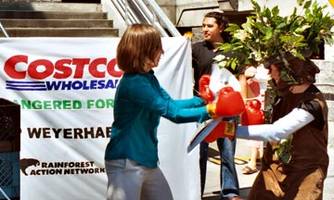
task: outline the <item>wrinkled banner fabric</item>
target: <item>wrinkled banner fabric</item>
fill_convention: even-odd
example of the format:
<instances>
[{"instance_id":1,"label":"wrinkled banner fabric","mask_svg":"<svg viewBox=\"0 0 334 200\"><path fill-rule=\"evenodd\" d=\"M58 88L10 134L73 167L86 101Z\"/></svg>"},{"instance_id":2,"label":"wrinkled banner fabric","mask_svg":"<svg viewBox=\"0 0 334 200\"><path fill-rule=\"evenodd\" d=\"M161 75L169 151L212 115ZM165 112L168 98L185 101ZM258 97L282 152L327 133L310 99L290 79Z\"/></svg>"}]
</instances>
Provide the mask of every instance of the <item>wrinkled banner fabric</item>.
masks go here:
<instances>
[{"instance_id":1,"label":"wrinkled banner fabric","mask_svg":"<svg viewBox=\"0 0 334 200\"><path fill-rule=\"evenodd\" d=\"M1 44L0 63L1 68L0 79L0 97L15 102L21 106L21 150L20 154L21 168L20 174L21 182L21 200L90 200L94 199L101 200L105 199L106 187L106 176L104 166L104 150L110 136L110 131L113 118L113 105L116 88L122 74L118 68L115 60L116 48L120 38L15 38L0 40ZM158 130L160 165L169 183L176 200L199 199L199 182L198 149L187 154L186 148L195 132L196 123L190 123L179 125L163 119ZM161 85L170 93L173 98L188 98L192 96L192 78L190 42L182 37L163 38L164 53L158 66L155 70Z\"/></svg>"}]
</instances>

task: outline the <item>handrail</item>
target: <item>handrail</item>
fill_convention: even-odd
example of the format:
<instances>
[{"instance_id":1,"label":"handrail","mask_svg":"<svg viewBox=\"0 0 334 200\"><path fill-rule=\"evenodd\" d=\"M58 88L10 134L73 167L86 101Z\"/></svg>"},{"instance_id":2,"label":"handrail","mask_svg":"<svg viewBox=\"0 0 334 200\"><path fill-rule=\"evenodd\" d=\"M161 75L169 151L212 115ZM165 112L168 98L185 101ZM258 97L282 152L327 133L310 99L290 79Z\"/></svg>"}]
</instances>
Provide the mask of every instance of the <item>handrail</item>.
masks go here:
<instances>
[{"instance_id":1,"label":"handrail","mask_svg":"<svg viewBox=\"0 0 334 200\"><path fill-rule=\"evenodd\" d=\"M6 38L9 38L9 36L7 32L3 26L1 22L0 21L0 26L1 30L4 34Z\"/></svg>"},{"instance_id":2,"label":"handrail","mask_svg":"<svg viewBox=\"0 0 334 200\"><path fill-rule=\"evenodd\" d=\"M151 6L153 10L153 11L156 15L161 21L166 28L170 33L173 36L181 36L180 32L176 29L174 25L156 2L155 0L146 0Z\"/></svg>"},{"instance_id":3,"label":"handrail","mask_svg":"<svg viewBox=\"0 0 334 200\"><path fill-rule=\"evenodd\" d=\"M142 13L144 16L145 14L147 19L146 23L149 23L153 25L159 30L162 35L162 36L167 37L169 36L165 29L162 26L157 20L155 13L150 12L149 8L146 5L143 1L137 1L138 5L143 12Z\"/></svg>"},{"instance_id":4,"label":"handrail","mask_svg":"<svg viewBox=\"0 0 334 200\"><path fill-rule=\"evenodd\" d=\"M114 0L110 1L112 2L117 11L121 14L123 18L127 25L128 24L137 23L139 21L136 17L135 15L129 7L127 1L121 0Z\"/></svg>"},{"instance_id":5,"label":"handrail","mask_svg":"<svg viewBox=\"0 0 334 200\"><path fill-rule=\"evenodd\" d=\"M134 7L139 8L135 11L139 12L137 16L138 16L139 19L140 17L140 21L143 22L147 23L151 21L152 19L153 21L153 16L147 6L141 1L131 1L130 5L131 4L133 4L132 7Z\"/></svg>"},{"instance_id":6,"label":"handrail","mask_svg":"<svg viewBox=\"0 0 334 200\"><path fill-rule=\"evenodd\" d=\"M141 23L146 23L151 24L157 28L160 32L162 36L181 36L181 35L166 15L159 6L154 0L138 0L134 1L130 0L111 0L114 6L124 20L126 24Z\"/></svg>"}]
</instances>

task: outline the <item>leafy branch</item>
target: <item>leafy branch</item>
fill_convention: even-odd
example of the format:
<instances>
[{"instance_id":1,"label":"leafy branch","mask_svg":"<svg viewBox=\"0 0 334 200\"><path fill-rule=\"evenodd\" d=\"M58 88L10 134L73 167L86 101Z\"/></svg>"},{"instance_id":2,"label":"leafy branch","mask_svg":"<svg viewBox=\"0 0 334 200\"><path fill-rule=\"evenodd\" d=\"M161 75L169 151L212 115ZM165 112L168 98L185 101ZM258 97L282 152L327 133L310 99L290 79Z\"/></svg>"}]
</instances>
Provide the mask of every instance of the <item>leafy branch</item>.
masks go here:
<instances>
[{"instance_id":1,"label":"leafy branch","mask_svg":"<svg viewBox=\"0 0 334 200\"><path fill-rule=\"evenodd\" d=\"M301 59L308 58L313 53L319 53L319 44L323 41L332 45L334 41L332 28L334 25L334 21L329 15L324 13L325 6L321 6L316 2L312 2L312 0L297 0L298 5L303 9L301 15L297 14L297 8L295 8L290 16L283 17L279 15L279 8L276 6L271 9L267 7L261 7L255 0L251 0L254 10L253 15L247 17L247 21L240 26L231 23L225 31L229 32L232 38L231 43L222 43L217 50L221 51L222 55L218 55L215 59L219 66L234 69L251 65L256 66L269 60L269 59L278 57L282 59L285 54L289 54Z\"/></svg>"}]
</instances>

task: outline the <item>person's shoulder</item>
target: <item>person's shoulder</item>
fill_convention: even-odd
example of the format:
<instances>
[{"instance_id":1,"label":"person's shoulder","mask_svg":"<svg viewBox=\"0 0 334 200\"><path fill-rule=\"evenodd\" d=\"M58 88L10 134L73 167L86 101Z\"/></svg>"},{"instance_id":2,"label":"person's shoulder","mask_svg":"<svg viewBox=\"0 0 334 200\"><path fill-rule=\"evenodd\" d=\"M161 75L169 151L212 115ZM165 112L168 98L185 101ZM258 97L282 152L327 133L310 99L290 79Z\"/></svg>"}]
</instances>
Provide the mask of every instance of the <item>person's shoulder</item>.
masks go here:
<instances>
[{"instance_id":1,"label":"person's shoulder","mask_svg":"<svg viewBox=\"0 0 334 200\"><path fill-rule=\"evenodd\" d=\"M145 73L127 73L123 75L122 79L123 79L120 84L121 84L123 88L130 91L134 90L138 90L138 88L143 88L148 86L146 85L152 85L152 82L149 74Z\"/></svg>"},{"instance_id":2,"label":"person's shoulder","mask_svg":"<svg viewBox=\"0 0 334 200\"><path fill-rule=\"evenodd\" d=\"M201 55L206 51L208 50L207 45L205 41L198 41L200 42L196 42L192 44L192 52L193 56L197 57Z\"/></svg>"},{"instance_id":3,"label":"person's shoulder","mask_svg":"<svg viewBox=\"0 0 334 200\"><path fill-rule=\"evenodd\" d=\"M193 43L192 44L192 48L200 48L206 45L205 42L206 41L198 41Z\"/></svg>"},{"instance_id":4,"label":"person's shoulder","mask_svg":"<svg viewBox=\"0 0 334 200\"><path fill-rule=\"evenodd\" d=\"M124 75L124 79L128 80L128 81L136 83L137 82L139 83L143 81L145 82L148 78L151 75L147 73L125 73Z\"/></svg>"}]
</instances>

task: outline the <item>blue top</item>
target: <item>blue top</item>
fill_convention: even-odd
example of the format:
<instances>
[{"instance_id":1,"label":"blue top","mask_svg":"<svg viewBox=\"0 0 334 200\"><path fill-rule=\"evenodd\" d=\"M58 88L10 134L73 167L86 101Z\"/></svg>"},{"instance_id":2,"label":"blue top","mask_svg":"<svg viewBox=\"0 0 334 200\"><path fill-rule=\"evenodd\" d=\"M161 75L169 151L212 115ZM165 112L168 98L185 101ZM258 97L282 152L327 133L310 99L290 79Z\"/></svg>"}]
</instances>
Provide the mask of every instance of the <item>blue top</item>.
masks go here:
<instances>
[{"instance_id":1,"label":"blue top","mask_svg":"<svg viewBox=\"0 0 334 200\"><path fill-rule=\"evenodd\" d=\"M157 129L160 119L160 115L174 122L179 123L201 121L205 120L209 118L206 108L202 99L198 97L184 100L173 100L161 86L152 71L148 73L136 74L125 73L119 83L115 96L114 117L114 121L112 125L111 138L106 148L105 157L106 160L122 159L130 159L135 161L139 164L149 168L153 168L157 167L158 157L158 150Z\"/></svg>"}]
</instances>

